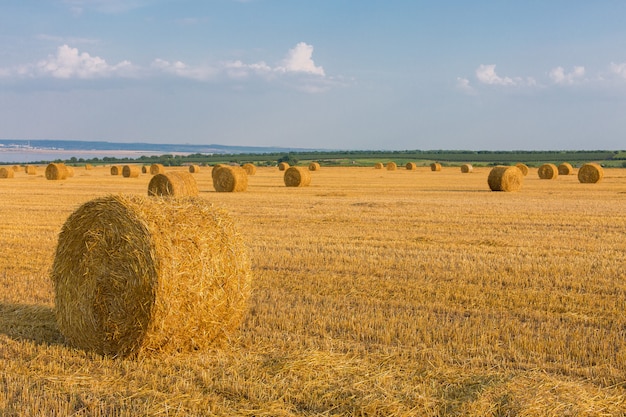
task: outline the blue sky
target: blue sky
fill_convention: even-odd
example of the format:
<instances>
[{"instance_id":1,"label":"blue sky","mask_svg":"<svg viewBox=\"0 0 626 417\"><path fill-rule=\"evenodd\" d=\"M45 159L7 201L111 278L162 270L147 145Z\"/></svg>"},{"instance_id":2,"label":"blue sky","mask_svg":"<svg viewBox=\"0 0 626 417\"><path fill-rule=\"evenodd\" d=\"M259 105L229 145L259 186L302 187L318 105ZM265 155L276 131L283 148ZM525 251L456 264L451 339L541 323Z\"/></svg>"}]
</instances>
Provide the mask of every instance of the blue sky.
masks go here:
<instances>
[{"instance_id":1,"label":"blue sky","mask_svg":"<svg viewBox=\"0 0 626 417\"><path fill-rule=\"evenodd\" d=\"M124 142L183 143L346 149L424 149L515 150L626 149L626 1L579 2L570 0L480 1L361 0L9 0L0 2L0 139L67 139Z\"/></svg>"}]
</instances>

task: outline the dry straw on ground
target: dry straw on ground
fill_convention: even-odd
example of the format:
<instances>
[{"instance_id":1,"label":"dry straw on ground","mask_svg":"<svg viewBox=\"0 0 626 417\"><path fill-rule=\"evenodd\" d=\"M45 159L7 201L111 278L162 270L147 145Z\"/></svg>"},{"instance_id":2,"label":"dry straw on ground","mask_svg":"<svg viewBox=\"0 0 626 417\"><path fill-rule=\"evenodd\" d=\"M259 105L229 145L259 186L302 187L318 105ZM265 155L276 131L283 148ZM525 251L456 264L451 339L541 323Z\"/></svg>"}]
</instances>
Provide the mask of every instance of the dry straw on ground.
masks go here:
<instances>
[{"instance_id":1,"label":"dry straw on ground","mask_svg":"<svg viewBox=\"0 0 626 417\"><path fill-rule=\"evenodd\" d=\"M14 176L14 171L12 167L0 167L0 178L4 178L2 179L9 178L13 178Z\"/></svg>"},{"instance_id":2,"label":"dry straw on ground","mask_svg":"<svg viewBox=\"0 0 626 417\"><path fill-rule=\"evenodd\" d=\"M148 196L175 196L179 197L186 196L197 196L199 193L196 181L190 173L186 172L173 171L154 175L150 181L148 187Z\"/></svg>"},{"instance_id":3,"label":"dry straw on ground","mask_svg":"<svg viewBox=\"0 0 626 417\"><path fill-rule=\"evenodd\" d=\"M464 173L471 173L473 170L473 166L470 164L465 164L461 165L461 172Z\"/></svg>"},{"instance_id":4,"label":"dry straw on ground","mask_svg":"<svg viewBox=\"0 0 626 417\"><path fill-rule=\"evenodd\" d=\"M69 173L67 167L62 163L51 163L46 166L45 175L46 179L51 180L63 180L68 178Z\"/></svg>"},{"instance_id":5,"label":"dry straw on ground","mask_svg":"<svg viewBox=\"0 0 626 417\"><path fill-rule=\"evenodd\" d=\"M431 171L441 171L441 164L435 162L430 164Z\"/></svg>"},{"instance_id":6,"label":"dry straw on ground","mask_svg":"<svg viewBox=\"0 0 626 417\"><path fill-rule=\"evenodd\" d=\"M544 164L539 167L538 171L538 175L540 179L555 179L557 178L559 173L557 168L556 165L552 164Z\"/></svg>"},{"instance_id":7,"label":"dry straw on ground","mask_svg":"<svg viewBox=\"0 0 626 417\"><path fill-rule=\"evenodd\" d=\"M200 167L201 166L193 164L195 165L190 165L188 169L189 173L199 173L200 171Z\"/></svg>"},{"instance_id":8,"label":"dry straw on ground","mask_svg":"<svg viewBox=\"0 0 626 417\"><path fill-rule=\"evenodd\" d=\"M29 175L36 175L37 171L37 167L34 165L26 165L25 168L25 173Z\"/></svg>"},{"instance_id":9,"label":"dry straw on ground","mask_svg":"<svg viewBox=\"0 0 626 417\"><path fill-rule=\"evenodd\" d=\"M245 171L246 171L247 175L251 176L256 174L257 168L254 164L250 163L246 163L242 166Z\"/></svg>"},{"instance_id":10,"label":"dry straw on ground","mask_svg":"<svg viewBox=\"0 0 626 417\"><path fill-rule=\"evenodd\" d=\"M309 170L302 167L298 167L294 166L286 170L284 176L284 182L287 187L302 187L309 186L311 182L311 176Z\"/></svg>"},{"instance_id":11,"label":"dry straw on ground","mask_svg":"<svg viewBox=\"0 0 626 417\"><path fill-rule=\"evenodd\" d=\"M527 165L522 163L517 163L515 166L521 171L524 176L527 176L529 171L529 169Z\"/></svg>"},{"instance_id":12,"label":"dry straw on ground","mask_svg":"<svg viewBox=\"0 0 626 417\"><path fill-rule=\"evenodd\" d=\"M135 165L125 165L124 167L123 165L122 173L123 177L128 178L135 178L139 177L140 173L141 170L139 166Z\"/></svg>"},{"instance_id":13,"label":"dry straw on ground","mask_svg":"<svg viewBox=\"0 0 626 417\"><path fill-rule=\"evenodd\" d=\"M242 167L236 166L232 166L222 165L224 166L215 167L212 174L213 183L214 189L218 192L242 192L247 190L248 182L248 176L246 172Z\"/></svg>"},{"instance_id":14,"label":"dry straw on ground","mask_svg":"<svg viewBox=\"0 0 626 417\"><path fill-rule=\"evenodd\" d=\"M112 167L111 165L110 171L111 175L115 176L122 175L123 167L118 165L113 165Z\"/></svg>"},{"instance_id":15,"label":"dry straw on ground","mask_svg":"<svg viewBox=\"0 0 626 417\"><path fill-rule=\"evenodd\" d=\"M405 166L406 169L409 170L415 170L417 169L417 165L413 162L408 162Z\"/></svg>"},{"instance_id":16,"label":"dry straw on ground","mask_svg":"<svg viewBox=\"0 0 626 417\"><path fill-rule=\"evenodd\" d=\"M317 162L311 162L308 167L309 170L312 171L316 171L320 170L320 164Z\"/></svg>"},{"instance_id":17,"label":"dry straw on ground","mask_svg":"<svg viewBox=\"0 0 626 417\"><path fill-rule=\"evenodd\" d=\"M282 162L278 164L278 167L280 171L286 171L289 167L290 166L289 164L285 162Z\"/></svg>"},{"instance_id":18,"label":"dry straw on ground","mask_svg":"<svg viewBox=\"0 0 626 417\"><path fill-rule=\"evenodd\" d=\"M397 164L395 162L391 161L386 164L386 169L389 171L393 171L397 170Z\"/></svg>"},{"instance_id":19,"label":"dry straw on ground","mask_svg":"<svg viewBox=\"0 0 626 417\"><path fill-rule=\"evenodd\" d=\"M233 332L240 323L247 306L251 277L248 258L244 244L228 214L200 198L150 198L138 196L110 196L86 202L68 218L60 233L51 276L54 286L57 320L59 328L69 343L75 347L117 357L125 357L148 353L193 351L213 346Z\"/></svg>"},{"instance_id":20,"label":"dry straw on ground","mask_svg":"<svg viewBox=\"0 0 626 417\"><path fill-rule=\"evenodd\" d=\"M572 165L566 162L562 163L558 166L558 174L561 175L572 175L574 172Z\"/></svg>"},{"instance_id":21,"label":"dry straw on ground","mask_svg":"<svg viewBox=\"0 0 626 417\"><path fill-rule=\"evenodd\" d=\"M155 175L165 173L165 167L161 164L159 164L155 163L150 166L150 170L149 171L151 175Z\"/></svg>"},{"instance_id":22,"label":"dry straw on ground","mask_svg":"<svg viewBox=\"0 0 626 417\"><path fill-rule=\"evenodd\" d=\"M594 163L585 163L578 171L578 179L580 183L596 183L602 180L604 176L604 171L601 165Z\"/></svg>"},{"instance_id":23,"label":"dry straw on ground","mask_svg":"<svg viewBox=\"0 0 626 417\"><path fill-rule=\"evenodd\" d=\"M523 183L523 173L515 166L495 166L490 172L488 178L488 185L492 191L504 191L511 192L520 190Z\"/></svg>"},{"instance_id":24,"label":"dry straw on ground","mask_svg":"<svg viewBox=\"0 0 626 417\"><path fill-rule=\"evenodd\" d=\"M374 166L375 169L383 169L384 166L383 163L379 162L377 162Z\"/></svg>"}]
</instances>

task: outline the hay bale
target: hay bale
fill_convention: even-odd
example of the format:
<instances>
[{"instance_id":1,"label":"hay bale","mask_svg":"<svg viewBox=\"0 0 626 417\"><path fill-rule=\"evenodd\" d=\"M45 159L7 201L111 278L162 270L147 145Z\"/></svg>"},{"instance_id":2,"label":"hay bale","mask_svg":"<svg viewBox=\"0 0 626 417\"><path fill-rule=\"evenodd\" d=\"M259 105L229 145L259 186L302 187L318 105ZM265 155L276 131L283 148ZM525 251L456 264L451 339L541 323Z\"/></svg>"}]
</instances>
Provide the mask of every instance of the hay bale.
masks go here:
<instances>
[{"instance_id":1,"label":"hay bale","mask_svg":"<svg viewBox=\"0 0 626 417\"><path fill-rule=\"evenodd\" d=\"M236 166L230 166L224 165L213 169L213 183L214 189L218 192L242 192L247 190L248 182L247 172L242 167Z\"/></svg>"},{"instance_id":2,"label":"hay bale","mask_svg":"<svg viewBox=\"0 0 626 417\"><path fill-rule=\"evenodd\" d=\"M461 165L461 172L464 173L471 173L473 170L473 166L470 164L465 164Z\"/></svg>"},{"instance_id":3,"label":"hay bale","mask_svg":"<svg viewBox=\"0 0 626 417\"><path fill-rule=\"evenodd\" d=\"M161 174L165 173L165 167L161 164L155 163L150 166L150 174L153 175Z\"/></svg>"},{"instance_id":4,"label":"hay bale","mask_svg":"<svg viewBox=\"0 0 626 417\"><path fill-rule=\"evenodd\" d=\"M63 180L68 178L68 170L66 166L62 163L51 163L46 166L45 175L46 179L51 180Z\"/></svg>"},{"instance_id":5,"label":"hay bale","mask_svg":"<svg viewBox=\"0 0 626 417\"><path fill-rule=\"evenodd\" d=\"M199 193L196 181L190 173L186 172L173 171L154 175L150 181L148 187L148 196L175 196L179 197L188 196L197 196Z\"/></svg>"},{"instance_id":6,"label":"hay bale","mask_svg":"<svg viewBox=\"0 0 626 417\"><path fill-rule=\"evenodd\" d=\"M558 168L553 164L544 164L539 167L538 171L538 175L540 179L556 179L558 176Z\"/></svg>"},{"instance_id":7,"label":"hay bale","mask_svg":"<svg viewBox=\"0 0 626 417\"><path fill-rule=\"evenodd\" d=\"M67 175L68 178L73 177L74 177L75 173L74 171L74 167L69 165L66 165Z\"/></svg>"},{"instance_id":8,"label":"hay bale","mask_svg":"<svg viewBox=\"0 0 626 417\"><path fill-rule=\"evenodd\" d=\"M440 163L435 162L430 164L431 171L435 172L440 171L441 171L441 167L442 168Z\"/></svg>"},{"instance_id":9,"label":"hay bale","mask_svg":"<svg viewBox=\"0 0 626 417\"><path fill-rule=\"evenodd\" d=\"M111 165L110 171L111 175L115 176L122 175L123 169L123 167L118 165L113 165L112 167Z\"/></svg>"},{"instance_id":10,"label":"hay bale","mask_svg":"<svg viewBox=\"0 0 626 417\"><path fill-rule=\"evenodd\" d=\"M94 168L92 164L85 164L85 170L93 170Z\"/></svg>"},{"instance_id":11,"label":"hay bale","mask_svg":"<svg viewBox=\"0 0 626 417\"><path fill-rule=\"evenodd\" d=\"M12 169L13 169L14 172L19 172L21 170L21 166L19 165L13 165Z\"/></svg>"},{"instance_id":12,"label":"hay bale","mask_svg":"<svg viewBox=\"0 0 626 417\"><path fill-rule=\"evenodd\" d=\"M302 167L298 167L294 166L286 170L284 176L284 182L287 187L302 187L309 186L311 182L311 178L310 171Z\"/></svg>"},{"instance_id":13,"label":"hay bale","mask_svg":"<svg viewBox=\"0 0 626 417\"><path fill-rule=\"evenodd\" d=\"M279 171L286 171L290 166L289 164L285 162L282 162L278 164Z\"/></svg>"},{"instance_id":14,"label":"hay bale","mask_svg":"<svg viewBox=\"0 0 626 417\"><path fill-rule=\"evenodd\" d=\"M383 169L384 166L383 163L379 162L377 162L374 166L375 169Z\"/></svg>"},{"instance_id":15,"label":"hay bale","mask_svg":"<svg viewBox=\"0 0 626 417\"><path fill-rule=\"evenodd\" d=\"M9 178L14 178L14 169L11 167L0 167L0 178L4 179Z\"/></svg>"},{"instance_id":16,"label":"hay bale","mask_svg":"<svg viewBox=\"0 0 626 417\"><path fill-rule=\"evenodd\" d=\"M397 164L395 162L391 161L386 164L386 169L389 171L393 171L397 170Z\"/></svg>"},{"instance_id":17,"label":"hay bale","mask_svg":"<svg viewBox=\"0 0 626 417\"><path fill-rule=\"evenodd\" d=\"M252 283L248 255L243 241L227 212L198 197L172 198L152 198L136 196L109 196L87 202L68 217L59 236L51 274L55 296L55 314L59 329L71 346L115 357L133 357L146 354L184 352L207 349L225 340L239 326L246 309Z\"/></svg>"},{"instance_id":18,"label":"hay bale","mask_svg":"<svg viewBox=\"0 0 626 417\"><path fill-rule=\"evenodd\" d=\"M149 167L145 165L143 166L142 166L141 170L143 174L145 174L149 172Z\"/></svg>"},{"instance_id":19,"label":"hay bale","mask_svg":"<svg viewBox=\"0 0 626 417\"><path fill-rule=\"evenodd\" d=\"M558 166L558 174L561 175L572 175L574 172L572 165L566 162L562 163Z\"/></svg>"},{"instance_id":20,"label":"hay bale","mask_svg":"<svg viewBox=\"0 0 626 417\"><path fill-rule=\"evenodd\" d=\"M488 185L492 191L504 191L511 192L520 190L522 186L524 177L521 171L516 166L495 166L490 172L488 178Z\"/></svg>"},{"instance_id":21,"label":"hay bale","mask_svg":"<svg viewBox=\"0 0 626 417\"><path fill-rule=\"evenodd\" d=\"M528 166L522 163L517 163L515 166L521 171L524 176L527 176L529 171L529 170Z\"/></svg>"},{"instance_id":22,"label":"hay bale","mask_svg":"<svg viewBox=\"0 0 626 417\"><path fill-rule=\"evenodd\" d=\"M213 179L214 179L217 172L221 167L224 167L228 165L222 164L217 164L212 167L212 170L211 174Z\"/></svg>"},{"instance_id":23,"label":"hay bale","mask_svg":"<svg viewBox=\"0 0 626 417\"><path fill-rule=\"evenodd\" d=\"M198 165L193 164L188 167L189 174L190 173L194 174L195 173L199 173L200 171L200 166Z\"/></svg>"},{"instance_id":24,"label":"hay bale","mask_svg":"<svg viewBox=\"0 0 626 417\"><path fill-rule=\"evenodd\" d=\"M409 170L415 170L417 169L417 165L413 162L408 162L405 166L406 169Z\"/></svg>"},{"instance_id":25,"label":"hay bale","mask_svg":"<svg viewBox=\"0 0 626 417\"><path fill-rule=\"evenodd\" d=\"M136 165L124 165L122 171L122 173L123 177L128 178L135 178L139 177L140 173L140 167Z\"/></svg>"},{"instance_id":26,"label":"hay bale","mask_svg":"<svg viewBox=\"0 0 626 417\"><path fill-rule=\"evenodd\" d=\"M37 171L37 167L34 165L26 165L25 168L25 173L29 175L36 175Z\"/></svg>"},{"instance_id":27,"label":"hay bale","mask_svg":"<svg viewBox=\"0 0 626 417\"><path fill-rule=\"evenodd\" d=\"M320 169L320 164L317 162L311 162L308 167L309 170L312 171L319 171Z\"/></svg>"},{"instance_id":28,"label":"hay bale","mask_svg":"<svg viewBox=\"0 0 626 417\"><path fill-rule=\"evenodd\" d=\"M604 176L604 172L602 166L596 163L585 163L578 171L578 179L580 183L597 183L602 180Z\"/></svg>"},{"instance_id":29,"label":"hay bale","mask_svg":"<svg viewBox=\"0 0 626 417\"><path fill-rule=\"evenodd\" d=\"M250 175L254 175L256 174L257 168L254 164L250 163L245 163L243 166L243 168L250 177Z\"/></svg>"}]
</instances>

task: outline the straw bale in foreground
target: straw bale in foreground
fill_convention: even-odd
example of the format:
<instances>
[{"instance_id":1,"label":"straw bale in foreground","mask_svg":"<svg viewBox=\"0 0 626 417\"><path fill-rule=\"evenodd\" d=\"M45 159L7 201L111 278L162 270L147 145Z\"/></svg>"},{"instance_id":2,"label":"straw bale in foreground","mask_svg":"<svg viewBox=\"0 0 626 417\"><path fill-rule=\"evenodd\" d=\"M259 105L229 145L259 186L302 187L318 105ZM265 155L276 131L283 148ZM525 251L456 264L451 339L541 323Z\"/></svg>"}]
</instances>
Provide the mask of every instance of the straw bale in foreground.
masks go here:
<instances>
[{"instance_id":1,"label":"straw bale in foreground","mask_svg":"<svg viewBox=\"0 0 626 417\"><path fill-rule=\"evenodd\" d=\"M165 167L161 164L156 163L151 165L149 171L151 175L155 175L165 173Z\"/></svg>"},{"instance_id":2,"label":"straw bale in foreground","mask_svg":"<svg viewBox=\"0 0 626 417\"><path fill-rule=\"evenodd\" d=\"M9 178L14 178L14 169L11 167L0 167L0 178L4 179Z\"/></svg>"},{"instance_id":3,"label":"straw bale in foreground","mask_svg":"<svg viewBox=\"0 0 626 417\"><path fill-rule=\"evenodd\" d=\"M389 171L393 171L397 170L397 164L395 162L391 161L386 164L386 169Z\"/></svg>"},{"instance_id":4,"label":"straw bale in foreground","mask_svg":"<svg viewBox=\"0 0 626 417\"><path fill-rule=\"evenodd\" d=\"M544 164L539 167L538 171L538 175L540 179L555 179L557 178L559 173L557 168L556 165L552 164Z\"/></svg>"},{"instance_id":5,"label":"straw bale in foreground","mask_svg":"<svg viewBox=\"0 0 626 417\"><path fill-rule=\"evenodd\" d=\"M312 171L316 171L320 170L320 164L317 162L311 162L308 167L309 170Z\"/></svg>"},{"instance_id":6,"label":"straw bale in foreground","mask_svg":"<svg viewBox=\"0 0 626 417\"><path fill-rule=\"evenodd\" d=\"M464 173L471 173L473 170L473 166L470 164L465 164L461 165L461 172Z\"/></svg>"},{"instance_id":7,"label":"straw bale in foreground","mask_svg":"<svg viewBox=\"0 0 626 417\"><path fill-rule=\"evenodd\" d=\"M278 164L278 167L280 171L285 171L291 166L286 162L282 162Z\"/></svg>"},{"instance_id":8,"label":"straw bale in foreground","mask_svg":"<svg viewBox=\"0 0 626 417\"><path fill-rule=\"evenodd\" d=\"M522 163L517 163L515 166L521 171L524 176L527 176L529 171L529 169L527 165Z\"/></svg>"},{"instance_id":9,"label":"straw bale in foreground","mask_svg":"<svg viewBox=\"0 0 626 417\"><path fill-rule=\"evenodd\" d=\"M173 171L154 175L150 181L148 187L148 196L176 196L180 197L185 196L197 196L199 193L196 181L190 173L186 172Z\"/></svg>"},{"instance_id":10,"label":"straw bale in foreground","mask_svg":"<svg viewBox=\"0 0 626 417\"><path fill-rule=\"evenodd\" d=\"M406 169L409 170L415 170L417 169L417 165L413 162L408 162L405 166Z\"/></svg>"},{"instance_id":11,"label":"straw bale in foreground","mask_svg":"<svg viewBox=\"0 0 626 417\"><path fill-rule=\"evenodd\" d=\"M68 178L68 170L66 166L62 163L51 163L46 166L45 175L46 179L51 180L63 180Z\"/></svg>"},{"instance_id":12,"label":"straw bale in foreground","mask_svg":"<svg viewBox=\"0 0 626 417\"><path fill-rule=\"evenodd\" d=\"M128 178L135 178L139 177L140 173L141 170L139 166L135 165L124 165L122 171L122 173L123 177Z\"/></svg>"},{"instance_id":13,"label":"straw bale in foreground","mask_svg":"<svg viewBox=\"0 0 626 417\"><path fill-rule=\"evenodd\" d=\"M206 349L218 344L235 331L245 312L250 291L251 277L249 262L244 243L228 214L198 197L172 198L152 198L135 196L109 196L87 202L68 217L60 233L51 275L54 286L56 319L61 332L72 346L116 357L134 357L141 354L185 352Z\"/></svg>"},{"instance_id":14,"label":"straw bale in foreground","mask_svg":"<svg viewBox=\"0 0 626 417\"><path fill-rule=\"evenodd\" d=\"M431 171L438 172L436 171L441 171L441 164L435 162L430 164L431 170Z\"/></svg>"},{"instance_id":15,"label":"straw bale in foreground","mask_svg":"<svg viewBox=\"0 0 626 417\"><path fill-rule=\"evenodd\" d=\"M562 163L558 166L558 174L561 175L572 175L574 172L572 165L566 162Z\"/></svg>"},{"instance_id":16,"label":"straw bale in foreground","mask_svg":"<svg viewBox=\"0 0 626 417\"><path fill-rule=\"evenodd\" d=\"M502 191L511 192L520 190L522 186L524 177L521 171L515 166L495 166L490 172L488 178L488 185L492 191Z\"/></svg>"},{"instance_id":17,"label":"straw bale in foreground","mask_svg":"<svg viewBox=\"0 0 626 417\"><path fill-rule=\"evenodd\" d=\"M302 187L309 186L311 182L311 176L309 170L302 167L298 167L294 166L286 170L284 176L284 182L287 187Z\"/></svg>"},{"instance_id":18,"label":"straw bale in foreground","mask_svg":"<svg viewBox=\"0 0 626 417\"><path fill-rule=\"evenodd\" d=\"M248 176L254 175L256 174L257 168L254 164L250 163L245 163L242 167L246 172Z\"/></svg>"},{"instance_id":19,"label":"straw bale in foreground","mask_svg":"<svg viewBox=\"0 0 626 417\"><path fill-rule=\"evenodd\" d=\"M578 171L578 179L580 183L596 183L602 180L604 176L604 171L601 165L594 163L585 163Z\"/></svg>"},{"instance_id":20,"label":"straw bale in foreground","mask_svg":"<svg viewBox=\"0 0 626 417\"><path fill-rule=\"evenodd\" d=\"M218 192L242 192L247 190L248 182L248 177L245 169L238 166L234 166L222 165L213 169L212 176L214 189Z\"/></svg>"}]
</instances>

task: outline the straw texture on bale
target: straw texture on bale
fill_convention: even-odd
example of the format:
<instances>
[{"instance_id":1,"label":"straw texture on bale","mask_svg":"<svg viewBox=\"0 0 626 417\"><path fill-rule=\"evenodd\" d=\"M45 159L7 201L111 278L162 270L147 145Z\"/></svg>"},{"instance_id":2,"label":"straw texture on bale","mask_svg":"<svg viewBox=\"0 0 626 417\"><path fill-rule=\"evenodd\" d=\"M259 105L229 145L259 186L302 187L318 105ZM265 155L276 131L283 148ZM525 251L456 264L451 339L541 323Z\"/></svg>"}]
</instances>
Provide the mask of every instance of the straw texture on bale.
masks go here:
<instances>
[{"instance_id":1,"label":"straw texture on bale","mask_svg":"<svg viewBox=\"0 0 626 417\"><path fill-rule=\"evenodd\" d=\"M242 167L236 166L230 166L224 165L213 169L213 183L214 189L218 192L242 192L247 190L248 182L248 177L246 171Z\"/></svg>"},{"instance_id":2,"label":"straw texture on bale","mask_svg":"<svg viewBox=\"0 0 626 417\"><path fill-rule=\"evenodd\" d=\"M515 166L521 171L524 176L527 176L529 171L529 170L528 166L522 163L517 163Z\"/></svg>"},{"instance_id":3,"label":"straw texture on bale","mask_svg":"<svg viewBox=\"0 0 626 417\"><path fill-rule=\"evenodd\" d=\"M67 178L74 177L74 167L69 165L65 165L65 167L67 171Z\"/></svg>"},{"instance_id":4,"label":"straw texture on bale","mask_svg":"<svg viewBox=\"0 0 626 417\"><path fill-rule=\"evenodd\" d=\"M144 165L141 169L144 174L149 172L149 167Z\"/></svg>"},{"instance_id":5,"label":"straw texture on bale","mask_svg":"<svg viewBox=\"0 0 626 417\"><path fill-rule=\"evenodd\" d=\"M557 178L559 173L557 168L556 165L552 164L544 164L539 167L538 171L538 175L540 179L555 179Z\"/></svg>"},{"instance_id":6,"label":"straw texture on bale","mask_svg":"<svg viewBox=\"0 0 626 417\"><path fill-rule=\"evenodd\" d=\"M51 276L54 286L56 319L61 332L72 346L114 357L134 357L145 354L187 352L209 348L224 341L239 325L247 306L251 281L249 262L244 243L228 214L199 197L169 198L152 198L135 196L109 196L87 202L68 217L59 235Z\"/></svg>"},{"instance_id":7,"label":"straw texture on bale","mask_svg":"<svg viewBox=\"0 0 626 417\"><path fill-rule=\"evenodd\" d=\"M250 175L254 175L256 174L257 168L254 164L250 163L245 163L243 166L243 168L250 177Z\"/></svg>"},{"instance_id":8,"label":"straw texture on bale","mask_svg":"<svg viewBox=\"0 0 626 417\"><path fill-rule=\"evenodd\" d=\"M25 168L25 173L29 175L36 175L37 171L37 167L34 165L26 165Z\"/></svg>"},{"instance_id":9,"label":"straw texture on bale","mask_svg":"<svg viewBox=\"0 0 626 417\"><path fill-rule=\"evenodd\" d=\"M199 165L190 165L188 171L189 169L189 173L198 173L200 172L200 168Z\"/></svg>"},{"instance_id":10,"label":"straw texture on bale","mask_svg":"<svg viewBox=\"0 0 626 417\"><path fill-rule=\"evenodd\" d=\"M128 178L135 178L139 177L140 173L140 167L136 165L124 165L122 171L122 173L123 177Z\"/></svg>"},{"instance_id":11,"label":"straw texture on bale","mask_svg":"<svg viewBox=\"0 0 626 417\"><path fill-rule=\"evenodd\" d=\"M574 172L572 165L566 162L565 163L561 163L558 167L558 174L561 175L572 175Z\"/></svg>"},{"instance_id":12,"label":"straw texture on bale","mask_svg":"<svg viewBox=\"0 0 626 417\"><path fill-rule=\"evenodd\" d=\"M212 171L211 172L212 178L214 178L218 170L222 167L226 166L228 165L222 164L217 164L212 167Z\"/></svg>"},{"instance_id":13,"label":"straw texture on bale","mask_svg":"<svg viewBox=\"0 0 626 417\"><path fill-rule=\"evenodd\" d=\"M464 173L471 173L473 170L473 166L470 164L465 164L461 165L461 172Z\"/></svg>"},{"instance_id":14,"label":"straw texture on bale","mask_svg":"<svg viewBox=\"0 0 626 417\"><path fill-rule=\"evenodd\" d=\"M122 175L123 168L122 166L114 165L112 167L111 165L110 171L111 175L115 176L120 175Z\"/></svg>"},{"instance_id":15,"label":"straw texture on bale","mask_svg":"<svg viewBox=\"0 0 626 417\"><path fill-rule=\"evenodd\" d=\"M441 171L441 164L435 162L430 164L431 171Z\"/></svg>"},{"instance_id":16,"label":"straw texture on bale","mask_svg":"<svg viewBox=\"0 0 626 417\"><path fill-rule=\"evenodd\" d=\"M579 168L578 173L578 179L580 183L596 183L602 180L604 176L604 171L601 165L594 163L587 163Z\"/></svg>"},{"instance_id":17,"label":"straw texture on bale","mask_svg":"<svg viewBox=\"0 0 626 417\"><path fill-rule=\"evenodd\" d=\"M46 166L45 175L46 179L51 180L63 180L68 178L68 170L66 166L62 163L51 163Z\"/></svg>"},{"instance_id":18,"label":"straw texture on bale","mask_svg":"<svg viewBox=\"0 0 626 417\"><path fill-rule=\"evenodd\" d=\"M391 161L386 164L386 169L389 171L393 171L397 170L397 164L395 162Z\"/></svg>"},{"instance_id":19,"label":"straw texture on bale","mask_svg":"<svg viewBox=\"0 0 626 417\"><path fill-rule=\"evenodd\" d=\"M417 169L417 165L413 162L408 162L405 166L407 170L415 170Z\"/></svg>"},{"instance_id":20,"label":"straw texture on bale","mask_svg":"<svg viewBox=\"0 0 626 417\"><path fill-rule=\"evenodd\" d=\"M289 164L285 162L282 162L278 164L278 167L280 171L286 171L290 166Z\"/></svg>"},{"instance_id":21,"label":"straw texture on bale","mask_svg":"<svg viewBox=\"0 0 626 417\"><path fill-rule=\"evenodd\" d=\"M14 172L15 172L12 167L0 167L0 178L6 179L7 178L14 178Z\"/></svg>"},{"instance_id":22,"label":"straw texture on bale","mask_svg":"<svg viewBox=\"0 0 626 417\"><path fill-rule=\"evenodd\" d=\"M155 163L150 166L150 174L153 175L165 173L165 167L161 164L159 164Z\"/></svg>"},{"instance_id":23,"label":"straw texture on bale","mask_svg":"<svg viewBox=\"0 0 626 417\"><path fill-rule=\"evenodd\" d=\"M310 171L302 167L298 167L294 166L286 170L284 176L284 182L287 187L302 187L309 186L311 182L311 178Z\"/></svg>"},{"instance_id":24,"label":"straw texture on bale","mask_svg":"<svg viewBox=\"0 0 626 417\"><path fill-rule=\"evenodd\" d=\"M383 169L384 166L383 163L379 162L377 162L374 166L375 169Z\"/></svg>"},{"instance_id":25,"label":"straw texture on bale","mask_svg":"<svg viewBox=\"0 0 626 417\"><path fill-rule=\"evenodd\" d=\"M522 186L524 177L521 171L515 166L495 166L490 172L488 178L488 185L492 191L504 191L511 192L520 190Z\"/></svg>"},{"instance_id":26,"label":"straw texture on bale","mask_svg":"<svg viewBox=\"0 0 626 417\"><path fill-rule=\"evenodd\" d=\"M311 162L308 167L309 170L312 171L316 171L320 170L320 164L317 162Z\"/></svg>"},{"instance_id":27,"label":"straw texture on bale","mask_svg":"<svg viewBox=\"0 0 626 417\"><path fill-rule=\"evenodd\" d=\"M155 175L154 175L150 181L148 187L148 196L176 196L180 197L187 196L197 196L199 193L196 181L190 173L182 171L174 171Z\"/></svg>"},{"instance_id":28,"label":"straw texture on bale","mask_svg":"<svg viewBox=\"0 0 626 417\"><path fill-rule=\"evenodd\" d=\"M16 172L19 172L21 170L21 166L19 165L13 165L12 169Z\"/></svg>"}]
</instances>

